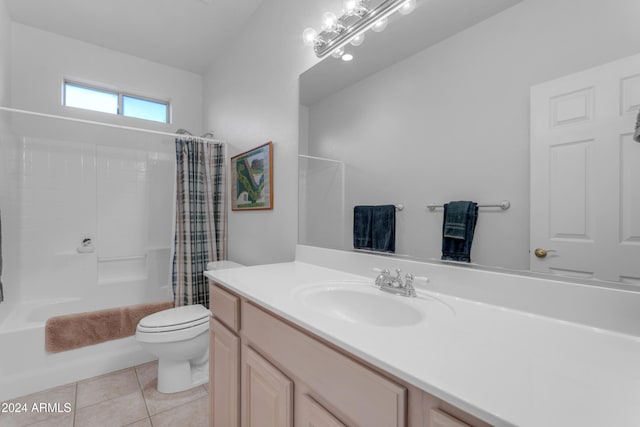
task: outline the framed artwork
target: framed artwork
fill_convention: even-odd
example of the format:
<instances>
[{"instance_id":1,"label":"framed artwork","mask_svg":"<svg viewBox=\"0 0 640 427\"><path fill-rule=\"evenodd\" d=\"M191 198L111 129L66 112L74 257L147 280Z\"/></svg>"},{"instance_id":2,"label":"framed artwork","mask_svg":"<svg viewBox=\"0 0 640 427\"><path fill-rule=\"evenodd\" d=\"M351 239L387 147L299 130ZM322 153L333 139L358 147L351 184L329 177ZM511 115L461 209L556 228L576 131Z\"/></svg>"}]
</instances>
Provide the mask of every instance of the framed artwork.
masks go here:
<instances>
[{"instance_id":1,"label":"framed artwork","mask_svg":"<svg viewBox=\"0 0 640 427\"><path fill-rule=\"evenodd\" d=\"M231 176L231 200L232 210L236 211L241 210L264 210L273 209L273 155L272 142L267 143L235 156L231 158L230 170Z\"/></svg>"}]
</instances>

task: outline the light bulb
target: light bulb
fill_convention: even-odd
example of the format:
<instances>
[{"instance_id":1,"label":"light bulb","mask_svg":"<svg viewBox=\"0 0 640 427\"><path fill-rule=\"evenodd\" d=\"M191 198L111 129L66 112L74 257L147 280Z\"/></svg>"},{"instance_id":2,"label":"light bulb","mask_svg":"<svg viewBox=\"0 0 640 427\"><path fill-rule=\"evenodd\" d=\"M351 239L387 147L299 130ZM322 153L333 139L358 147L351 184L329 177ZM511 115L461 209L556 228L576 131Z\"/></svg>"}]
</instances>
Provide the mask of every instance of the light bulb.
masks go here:
<instances>
[{"instance_id":1,"label":"light bulb","mask_svg":"<svg viewBox=\"0 0 640 427\"><path fill-rule=\"evenodd\" d=\"M322 21L322 30L325 31L333 31L335 28L337 24L337 18L335 14L331 12L326 12L323 14Z\"/></svg>"},{"instance_id":2,"label":"light bulb","mask_svg":"<svg viewBox=\"0 0 640 427\"><path fill-rule=\"evenodd\" d=\"M352 60L353 59L353 55L349 53L345 53L341 58L343 61L348 62Z\"/></svg>"},{"instance_id":3,"label":"light bulb","mask_svg":"<svg viewBox=\"0 0 640 427\"><path fill-rule=\"evenodd\" d=\"M350 15L354 14L357 10L359 1L357 0L344 0L343 3L343 9L345 14Z\"/></svg>"},{"instance_id":4,"label":"light bulb","mask_svg":"<svg viewBox=\"0 0 640 427\"><path fill-rule=\"evenodd\" d=\"M312 28L306 28L303 32L303 36L302 34L304 44L309 46L313 46L315 42L317 35L318 35L316 30Z\"/></svg>"},{"instance_id":5,"label":"light bulb","mask_svg":"<svg viewBox=\"0 0 640 427\"><path fill-rule=\"evenodd\" d=\"M365 38L365 37L364 33L362 33L356 36L350 41L351 45L355 46L359 46L364 42Z\"/></svg>"},{"instance_id":6,"label":"light bulb","mask_svg":"<svg viewBox=\"0 0 640 427\"><path fill-rule=\"evenodd\" d=\"M398 10L399 14L406 15L412 12L416 7L416 0L406 0Z\"/></svg>"},{"instance_id":7,"label":"light bulb","mask_svg":"<svg viewBox=\"0 0 640 427\"><path fill-rule=\"evenodd\" d=\"M388 23L388 19L385 17L386 18L382 18L375 22L371 28L374 32L379 32L383 31L386 27Z\"/></svg>"},{"instance_id":8,"label":"light bulb","mask_svg":"<svg viewBox=\"0 0 640 427\"><path fill-rule=\"evenodd\" d=\"M330 54L335 58L340 58L343 56L344 52L344 48L337 48Z\"/></svg>"}]
</instances>

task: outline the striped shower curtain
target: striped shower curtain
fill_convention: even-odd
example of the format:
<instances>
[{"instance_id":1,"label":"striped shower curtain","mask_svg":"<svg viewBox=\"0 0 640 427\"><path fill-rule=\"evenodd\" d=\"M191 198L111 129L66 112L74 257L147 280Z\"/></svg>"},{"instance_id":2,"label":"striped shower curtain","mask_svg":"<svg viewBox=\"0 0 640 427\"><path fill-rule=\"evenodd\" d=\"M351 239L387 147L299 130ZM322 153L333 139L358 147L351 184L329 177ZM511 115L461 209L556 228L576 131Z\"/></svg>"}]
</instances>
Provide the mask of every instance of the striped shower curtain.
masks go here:
<instances>
[{"instance_id":1,"label":"striped shower curtain","mask_svg":"<svg viewBox=\"0 0 640 427\"><path fill-rule=\"evenodd\" d=\"M224 144L207 143L193 138L177 138L176 143L176 208L172 280L175 306L202 304L209 308L209 295L207 281L203 274L208 262L226 259L226 241L225 148Z\"/></svg>"}]
</instances>

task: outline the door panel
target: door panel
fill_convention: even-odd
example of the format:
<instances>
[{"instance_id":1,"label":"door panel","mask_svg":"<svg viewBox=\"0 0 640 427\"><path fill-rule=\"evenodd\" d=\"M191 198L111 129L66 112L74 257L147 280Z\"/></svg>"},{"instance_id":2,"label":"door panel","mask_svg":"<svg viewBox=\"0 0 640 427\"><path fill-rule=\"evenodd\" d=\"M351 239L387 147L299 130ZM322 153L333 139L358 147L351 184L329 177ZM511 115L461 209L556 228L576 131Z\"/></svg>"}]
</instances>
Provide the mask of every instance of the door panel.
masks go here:
<instances>
[{"instance_id":1,"label":"door panel","mask_svg":"<svg viewBox=\"0 0 640 427\"><path fill-rule=\"evenodd\" d=\"M239 427L239 357L240 339L213 317L210 326L211 333L210 340L210 380L211 384L210 391L212 395L211 402L211 418L213 427Z\"/></svg>"},{"instance_id":2,"label":"door panel","mask_svg":"<svg viewBox=\"0 0 640 427\"><path fill-rule=\"evenodd\" d=\"M244 365L243 374L243 391L244 395L243 404L243 426L248 427L293 427L293 382L250 347L243 345L243 361Z\"/></svg>"},{"instance_id":3,"label":"door panel","mask_svg":"<svg viewBox=\"0 0 640 427\"><path fill-rule=\"evenodd\" d=\"M640 54L542 84L531 88L531 171L530 270L597 279L640 283L640 203L640 145L631 139L640 105ZM534 254L535 247L550 250L545 258L538 258Z\"/></svg>"}]
</instances>

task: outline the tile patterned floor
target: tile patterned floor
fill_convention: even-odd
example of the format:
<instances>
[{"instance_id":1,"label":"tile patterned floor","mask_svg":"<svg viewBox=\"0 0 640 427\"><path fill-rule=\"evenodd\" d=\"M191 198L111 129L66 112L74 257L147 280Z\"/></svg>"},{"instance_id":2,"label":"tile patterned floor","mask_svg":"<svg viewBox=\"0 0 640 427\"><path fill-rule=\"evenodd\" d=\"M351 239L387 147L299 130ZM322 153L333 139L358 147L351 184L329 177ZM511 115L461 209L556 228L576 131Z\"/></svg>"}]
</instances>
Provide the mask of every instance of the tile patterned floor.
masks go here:
<instances>
[{"instance_id":1,"label":"tile patterned floor","mask_svg":"<svg viewBox=\"0 0 640 427\"><path fill-rule=\"evenodd\" d=\"M26 408L26 412L0 412L0 427L23 427L27 426L50 427L160 427L166 426L193 427L207 427L209 423L209 394L208 385L200 386L183 392L171 394L163 394L156 391L157 379L157 361L63 386L4 402L0 410L15 410L17 404L22 409Z\"/></svg>"}]
</instances>

